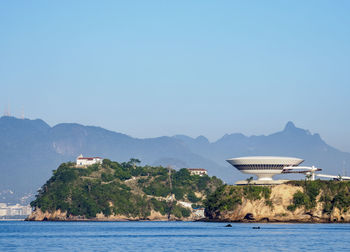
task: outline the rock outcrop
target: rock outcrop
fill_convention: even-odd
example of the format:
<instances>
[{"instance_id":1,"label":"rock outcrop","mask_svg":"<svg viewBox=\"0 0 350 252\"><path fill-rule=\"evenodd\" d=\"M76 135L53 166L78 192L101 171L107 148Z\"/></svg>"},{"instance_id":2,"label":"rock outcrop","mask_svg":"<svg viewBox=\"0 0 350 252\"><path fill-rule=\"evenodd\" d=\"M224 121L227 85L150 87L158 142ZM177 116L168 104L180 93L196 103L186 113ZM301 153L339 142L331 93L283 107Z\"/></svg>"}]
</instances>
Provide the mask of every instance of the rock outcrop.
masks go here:
<instances>
[{"instance_id":1,"label":"rock outcrop","mask_svg":"<svg viewBox=\"0 0 350 252\"><path fill-rule=\"evenodd\" d=\"M208 221L219 221L242 222L318 222L322 223L331 222L350 222L350 211L334 207L330 213L324 213L324 202L320 201L321 193L317 197L315 201L316 205L312 209L307 209L303 206L297 207L294 211L287 208L293 204L293 196L297 191L304 192L304 187L286 184L270 186L271 192L268 199L264 198L254 200L242 197L240 204L236 204L233 209L226 210L218 209L214 211L206 211Z\"/></svg>"},{"instance_id":2,"label":"rock outcrop","mask_svg":"<svg viewBox=\"0 0 350 252\"><path fill-rule=\"evenodd\" d=\"M128 216L124 215L114 215L106 216L102 213L97 214L95 218L86 218L82 216L75 216L71 215L67 216L67 212L62 212L61 210L57 210L53 212L43 212L38 208L29 215L26 219L26 221L180 221L196 221L202 218L193 213L187 218L183 217L179 218L173 215L167 216L169 215L163 215L159 212L152 210L150 215L145 218Z\"/></svg>"}]
</instances>

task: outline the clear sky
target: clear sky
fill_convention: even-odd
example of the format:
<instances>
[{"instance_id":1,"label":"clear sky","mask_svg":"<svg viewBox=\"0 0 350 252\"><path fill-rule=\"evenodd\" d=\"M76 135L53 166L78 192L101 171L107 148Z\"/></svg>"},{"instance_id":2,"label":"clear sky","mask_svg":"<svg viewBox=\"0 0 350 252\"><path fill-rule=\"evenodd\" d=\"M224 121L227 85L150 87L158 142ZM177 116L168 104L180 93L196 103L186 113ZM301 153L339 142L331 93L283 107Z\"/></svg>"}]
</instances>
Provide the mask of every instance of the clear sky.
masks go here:
<instances>
[{"instance_id":1,"label":"clear sky","mask_svg":"<svg viewBox=\"0 0 350 252\"><path fill-rule=\"evenodd\" d=\"M281 130L289 119L299 127L318 133L330 144L350 153L350 1L259 1L190 1L86 1L19 1L0 1L0 104L4 109L9 103L11 114L20 117L22 108L27 118L40 118L52 125L62 122L75 122L87 125L96 125L136 137L151 137L164 135L185 134L191 136L206 135L212 142L226 133L242 132L247 135L269 134Z\"/></svg>"}]
</instances>

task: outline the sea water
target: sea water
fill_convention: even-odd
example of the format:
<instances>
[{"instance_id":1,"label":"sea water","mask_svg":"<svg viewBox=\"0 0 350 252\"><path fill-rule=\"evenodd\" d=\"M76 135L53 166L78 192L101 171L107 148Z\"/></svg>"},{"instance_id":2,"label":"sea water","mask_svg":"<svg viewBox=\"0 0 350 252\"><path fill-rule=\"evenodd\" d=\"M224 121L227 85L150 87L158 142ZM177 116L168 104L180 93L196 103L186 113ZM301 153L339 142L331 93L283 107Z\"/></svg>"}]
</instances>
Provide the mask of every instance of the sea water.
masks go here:
<instances>
[{"instance_id":1,"label":"sea water","mask_svg":"<svg viewBox=\"0 0 350 252\"><path fill-rule=\"evenodd\" d=\"M0 251L7 251L140 251L350 251L350 224L273 224L243 223L231 223L232 227L225 227L226 223L186 222L35 222L13 221L0 221Z\"/></svg>"}]
</instances>

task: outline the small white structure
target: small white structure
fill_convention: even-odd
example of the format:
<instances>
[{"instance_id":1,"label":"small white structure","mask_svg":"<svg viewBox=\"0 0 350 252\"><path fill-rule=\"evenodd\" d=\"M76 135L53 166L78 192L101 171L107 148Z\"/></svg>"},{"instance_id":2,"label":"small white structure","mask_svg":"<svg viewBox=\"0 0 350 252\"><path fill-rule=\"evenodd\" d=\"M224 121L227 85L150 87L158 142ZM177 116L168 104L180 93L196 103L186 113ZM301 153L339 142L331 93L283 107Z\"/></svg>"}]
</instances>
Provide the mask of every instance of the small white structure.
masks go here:
<instances>
[{"instance_id":1,"label":"small white structure","mask_svg":"<svg viewBox=\"0 0 350 252\"><path fill-rule=\"evenodd\" d=\"M181 201L176 202L183 207L192 209L192 203Z\"/></svg>"},{"instance_id":2,"label":"small white structure","mask_svg":"<svg viewBox=\"0 0 350 252\"><path fill-rule=\"evenodd\" d=\"M350 177L346 176L340 176L342 175L335 176L337 175L320 174L315 174L315 176L326 178L329 178L335 180L341 181L346 180L350 180Z\"/></svg>"},{"instance_id":3,"label":"small white structure","mask_svg":"<svg viewBox=\"0 0 350 252\"><path fill-rule=\"evenodd\" d=\"M207 175L207 170L202 168L187 168L187 169L190 173L192 175L198 175L200 176Z\"/></svg>"},{"instance_id":4,"label":"small white structure","mask_svg":"<svg viewBox=\"0 0 350 252\"><path fill-rule=\"evenodd\" d=\"M305 174L307 180L315 181L316 172L317 171L321 171L323 170L314 166L308 167L310 166L292 166L290 167L285 167L282 173L298 173Z\"/></svg>"},{"instance_id":5,"label":"small white structure","mask_svg":"<svg viewBox=\"0 0 350 252\"><path fill-rule=\"evenodd\" d=\"M205 218L205 212L204 210L206 209L202 208L197 208L193 210L193 214L198 218Z\"/></svg>"},{"instance_id":6,"label":"small white structure","mask_svg":"<svg viewBox=\"0 0 350 252\"><path fill-rule=\"evenodd\" d=\"M95 164L102 164L103 159L100 157L83 157L82 153L81 155L78 156L76 160L76 167L86 167Z\"/></svg>"},{"instance_id":7,"label":"small white structure","mask_svg":"<svg viewBox=\"0 0 350 252\"><path fill-rule=\"evenodd\" d=\"M350 177L346 176L338 175L320 174L315 172L322 171L322 169L314 166L297 166L295 167L286 167L283 172L284 173L300 173L305 174L306 178L306 180L310 180L313 181L316 179L316 175L318 177L331 179L339 181L348 180L350 180Z\"/></svg>"}]
</instances>

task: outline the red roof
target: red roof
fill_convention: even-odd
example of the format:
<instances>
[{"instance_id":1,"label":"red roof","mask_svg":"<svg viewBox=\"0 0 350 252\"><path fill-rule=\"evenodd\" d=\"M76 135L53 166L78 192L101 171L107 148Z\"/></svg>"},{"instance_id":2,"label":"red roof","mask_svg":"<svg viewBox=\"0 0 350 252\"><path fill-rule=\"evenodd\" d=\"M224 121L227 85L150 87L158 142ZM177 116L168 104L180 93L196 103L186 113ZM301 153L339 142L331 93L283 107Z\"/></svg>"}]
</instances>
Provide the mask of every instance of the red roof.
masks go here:
<instances>
[{"instance_id":1,"label":"red roof","mask_svg":"<svg viewBox=\"0 0 350 252\"><path fill-rule=\"evenodd\" d=\"M78 160L83 160L81 159L86 160L100 159L103 159L100 157L79 157Z\"/></svg>"},{"instance_id":2,"label":"red roof","mask_svg":"<svg viewBox=\"0 0 350 252\"><path fill-rule=\"evenodd\" d=\"M186 168L190 171L208 171L206 169L200 168Z\"/></svg>"}]
</instances>

